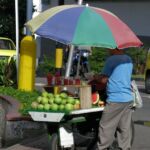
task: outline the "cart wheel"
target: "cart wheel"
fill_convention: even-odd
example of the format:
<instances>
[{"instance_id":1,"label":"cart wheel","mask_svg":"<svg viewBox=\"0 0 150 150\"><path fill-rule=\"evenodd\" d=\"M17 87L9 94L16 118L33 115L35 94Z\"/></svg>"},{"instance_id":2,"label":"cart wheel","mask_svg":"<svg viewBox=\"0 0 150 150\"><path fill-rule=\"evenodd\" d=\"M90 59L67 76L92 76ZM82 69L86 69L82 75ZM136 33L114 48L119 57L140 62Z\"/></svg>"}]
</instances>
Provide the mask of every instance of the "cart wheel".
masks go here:
<instances>
[{"instance_id":1,"label":"cart wheel","mask_svg":"<svg viewBox=\"0 0 150 150\"><path fill-rule=\"evenodd\" d=\"M61 150L60 145L59 147L58 135L55 133L53 134L52 135L50 138L49 146L50 150Z\"/></svg>"},{"instance_id":2,"label":"cart wheel","mask_svg":"<svg viewBox=\"0 0 150 150\"><path fill-rule=\"evenodd\" d=\"M132 119L130 132L131 134L131 146L133 144L135 132L134 123ZM114 141L110 147L109 150L114 150L118 149L118 144L117 137L115 135L115 140Z\"/></svg>"},{"instance_id":3,"label":"cart wheel","mask_svg":"<svg viewBox=\"0 0 150 150\"><path fill-rule=\"evenodd\" d=\"M0 149L4 144L5 133L6 121L5 117L6 113L5 110L2 104L0 102Z\"/></svg>"}]
</instances>

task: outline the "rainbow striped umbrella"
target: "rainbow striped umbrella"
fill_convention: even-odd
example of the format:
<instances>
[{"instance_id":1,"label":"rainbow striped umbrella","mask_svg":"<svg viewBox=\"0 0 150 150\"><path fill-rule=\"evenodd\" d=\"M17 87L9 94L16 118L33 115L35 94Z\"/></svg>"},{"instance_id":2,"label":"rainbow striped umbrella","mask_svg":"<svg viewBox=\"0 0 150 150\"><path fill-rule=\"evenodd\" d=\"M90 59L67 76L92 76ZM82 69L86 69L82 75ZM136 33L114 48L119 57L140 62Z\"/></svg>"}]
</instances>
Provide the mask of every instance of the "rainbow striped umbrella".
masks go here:
<instances>
[{"instance_id":1,"label":"rainbow striped umbrella","mask_svg":"<svg viewBox=\"0 0 150 150\"><path fill-rule=\"evenodd\" d=\"M142 43L128 26L114 14L104 9L82 5L64 5L60 6L57 6L49 9L43 12L39 15L28 22L25 24L28 26L32 33L35 33L43 37L52 39L68 45L71 44L77 46L88 46L99 47L110 48L112 49L117 48L121 49L131 47L138 47L142 45Z\"/></svg>"}]
</instances>

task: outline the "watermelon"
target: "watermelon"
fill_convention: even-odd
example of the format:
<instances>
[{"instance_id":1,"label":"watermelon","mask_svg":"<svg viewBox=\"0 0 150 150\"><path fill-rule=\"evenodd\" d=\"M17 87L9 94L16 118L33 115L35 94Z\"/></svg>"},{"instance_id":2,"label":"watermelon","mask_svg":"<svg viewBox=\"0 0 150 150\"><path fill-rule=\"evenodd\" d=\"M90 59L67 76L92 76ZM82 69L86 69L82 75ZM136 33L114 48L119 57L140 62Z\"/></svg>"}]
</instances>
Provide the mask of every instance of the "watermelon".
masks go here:
<instances>
[{"instance_id":1,"label":"watermelon","mask_svg":"<svg viewBox=\"0 0 150 150\"><path fill-rule=\"evenodd\" d=\"M99 101L99 97L100 97L98 92L94 92L93 94L92 92L92 104L94 104L94 105L98 103Z\"/></svg>"}]
</instances>

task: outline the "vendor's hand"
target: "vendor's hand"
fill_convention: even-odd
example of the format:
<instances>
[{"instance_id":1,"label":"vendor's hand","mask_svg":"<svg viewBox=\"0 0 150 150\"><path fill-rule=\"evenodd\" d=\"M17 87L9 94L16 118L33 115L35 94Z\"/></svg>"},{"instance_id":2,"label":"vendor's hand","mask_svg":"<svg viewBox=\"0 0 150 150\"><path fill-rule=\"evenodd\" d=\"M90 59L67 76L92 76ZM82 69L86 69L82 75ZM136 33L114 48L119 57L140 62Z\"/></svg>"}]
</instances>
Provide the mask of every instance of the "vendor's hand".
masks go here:
<instances>
[{"instance_id":1,"label":"vendor's hand","mask_svg":"<svg viewBox=\"0 0 150 150\"><path fill-rule=\"evenodd\" d=\"M97 90L95 91L101 91L106 89L107 81L108 81L108 77L105 75L100 74L96 74L93 76L93 80L89 81L89 83L87 83L93 87L91 88L95 90L93 91Z\"/></svg>"},{"instance_id":2,"label":"vendor's hand","mask_svg":"<svg viewBox=\"0 0 150 150\"><path fill-rule=\"evenodd\" d=\"M105 75L101 74L96 74L93 76L94 80L95 80L100 83L105 84L107 83L108 79L109 78Z\"/></svg>"},{"instance_id":3,"label":"vendor's hand","mask_svg":"<svg viewBox=\"0 0 150 150\"><path fill-rule=\"evenodd\" d=\"M103 75L101 79L101 83L103 84L107 84L108 80L108 76L104 75Z\"/></svg>"}]
</instances>

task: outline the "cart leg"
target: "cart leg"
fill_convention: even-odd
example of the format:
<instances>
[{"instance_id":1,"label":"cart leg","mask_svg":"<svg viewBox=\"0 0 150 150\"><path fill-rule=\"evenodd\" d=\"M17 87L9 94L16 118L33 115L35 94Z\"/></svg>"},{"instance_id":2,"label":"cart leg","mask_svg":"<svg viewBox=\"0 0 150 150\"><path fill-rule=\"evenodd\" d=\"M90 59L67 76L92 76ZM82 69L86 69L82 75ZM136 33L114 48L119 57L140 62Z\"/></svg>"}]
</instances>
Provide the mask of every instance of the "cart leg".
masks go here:
<instances>
[{"instance_id":1,"label":"cart leg","mask_svg":"<svg viewBox=\"0 0 150 150\"><path fill-rule=\"evenodd\" d=\"M61 147L68 149L69 149L73 150L74 148L73 149L74 145L74 141L73 134L72 132L67 130L65 127L61 126L59 129L59 135L60 143Z\"/></svg>"},{"instance_id":2,"label":"cart leg","mask_svg":"<svg viewBox=\"0 0 150 150\"><path fill-rule=\"evenodd\" d=\"M74 150L74 140L71 128L70 127L68 132L68 126L65 126L65 124L63 125L58 124L60 123L47 123L47 127L50 141L49 142L49 149L52 150Z\"/></svg>"},{"instance_id":3,"label":"cart leg","mask_svg":"<svg viewBox=\"0 0 150 150\"><path fill-rule=\"evenodd\" d=\"M61 148L59 146L58 134L55 133L51 135L49 145L49 150L61 150Z\"/></svg>"},{"instance_id":4,"label":"cart leg","mask_svg":"<svg viewBox=\"0 0 150 150\"><path fill-rule=\"evenodd\" d=\"M74 150L74 147L73 146L65 148L64 148L60 146L60 142L59 139L60 139L58 134L56 133L55 133L51 135L49 145L49 150Z\"/></svg>"}]
</instances>

